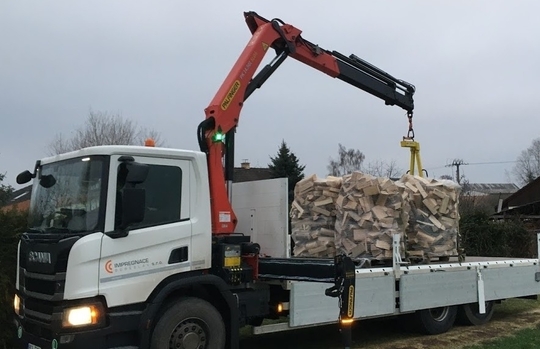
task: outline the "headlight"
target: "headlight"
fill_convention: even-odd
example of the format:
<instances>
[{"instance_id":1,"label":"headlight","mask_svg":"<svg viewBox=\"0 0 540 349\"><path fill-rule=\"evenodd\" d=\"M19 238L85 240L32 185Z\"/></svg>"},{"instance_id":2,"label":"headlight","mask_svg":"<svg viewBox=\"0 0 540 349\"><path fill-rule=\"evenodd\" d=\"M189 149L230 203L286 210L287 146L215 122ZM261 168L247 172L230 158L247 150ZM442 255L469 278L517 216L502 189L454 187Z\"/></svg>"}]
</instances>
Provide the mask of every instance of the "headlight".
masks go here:
<instances>
[{"instance_id":1,"label":"headlight","mask_svg":"<svg viewBox=\"0 0 540 349\"><path fill-rule=\"evenodd\" d=\"M88 306L83 306L65 309L63 316L63 327L74 327L83 326L94 325L98 324L103 316L103 311L101 307L97 305L90 305Z\"/></svg>"},{"instance_id":2,"label":"headlight","mask_svg":"<svg viewBox=\"0 0 540 349\"><path fill-rule=\"evenodd\" d=\"M14 310L17 315L20 315L20 305L21 301L19 296L17 295L15 295L13 304Z\"/></svg>"}]
</instances>

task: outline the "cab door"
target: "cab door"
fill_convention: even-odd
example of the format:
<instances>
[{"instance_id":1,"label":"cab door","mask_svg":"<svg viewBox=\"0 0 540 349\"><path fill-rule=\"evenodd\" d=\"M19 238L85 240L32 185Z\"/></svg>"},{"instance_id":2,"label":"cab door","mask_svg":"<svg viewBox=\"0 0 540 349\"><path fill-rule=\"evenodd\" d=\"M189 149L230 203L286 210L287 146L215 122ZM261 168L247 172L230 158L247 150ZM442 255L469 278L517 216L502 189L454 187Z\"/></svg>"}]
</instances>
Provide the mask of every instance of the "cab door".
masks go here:
<instances>
[{"instance_id":1,"label":"cab door","mask_svg":"<svg viewBox=\"0 0 540 349\"><path fill-rule=\"evenodd\" d=\"M132 225L126 237L114 238L104 235L102 240L99 279L99 293L105 296L109 307L145 301L161 280L172 274L191 270L191 243L192 227L189 204L190 190L190 160L164 159L139 156L132 156L136 162L148 165L148 175L145 181L135 187L145 189L145 213L143 221ZM119 225L118 218L121 209L122 189L124 185L122 179L122 160L120 156L112 156L110 170L105 231L112 231Z\"/></svg>"}]
</instances>

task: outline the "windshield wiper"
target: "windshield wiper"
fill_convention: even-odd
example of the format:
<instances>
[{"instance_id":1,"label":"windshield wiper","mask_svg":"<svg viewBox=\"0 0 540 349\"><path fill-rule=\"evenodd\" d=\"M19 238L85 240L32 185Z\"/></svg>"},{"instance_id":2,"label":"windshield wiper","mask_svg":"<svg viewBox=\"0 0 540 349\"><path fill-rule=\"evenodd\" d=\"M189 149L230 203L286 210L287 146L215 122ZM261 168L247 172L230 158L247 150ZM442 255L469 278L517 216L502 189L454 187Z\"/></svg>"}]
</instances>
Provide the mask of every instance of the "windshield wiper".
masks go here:
<instances>
[{"instance_id":1,"label":"windshield wiper","mask_svg":"<svg viewBox=\"0 0 540 349\"><path fill-rule=\"evenodd\" d=\"M21 236L23 240L28 241L32 240L39 241L37 240L50 241L50 240L57 241L62 240L69 237L78 237L82 236L81 234L71 230L67 228L57 227L37 228L33 227L35 228L30 228L23 234Z\"/></svg>"},{"instance_id":2,"label":"windshield wiper","mask_svg":"<svg viewBox=\"0 0 540 349\"><path fill-rule=\"evenodd\" d=\"M73 232L70 229L61 227L44 227L46 228L38 227L32 227L34 228L29 228L28 227L27 232L33 233L50 234L60 233L61 234L69 233Z\"/></svg>"},{"instance_id":3,"label":"windshield wiper","mask_svg":"<svg viewBox=\"0 0 540 349\"><path fill-rule=\"evenodd\" d=\"M61 227L48 227L42 230L44 231L42 232L55 234L61 234L72 233L73 231L67 228Z\"/></svg>"}]
</instances>

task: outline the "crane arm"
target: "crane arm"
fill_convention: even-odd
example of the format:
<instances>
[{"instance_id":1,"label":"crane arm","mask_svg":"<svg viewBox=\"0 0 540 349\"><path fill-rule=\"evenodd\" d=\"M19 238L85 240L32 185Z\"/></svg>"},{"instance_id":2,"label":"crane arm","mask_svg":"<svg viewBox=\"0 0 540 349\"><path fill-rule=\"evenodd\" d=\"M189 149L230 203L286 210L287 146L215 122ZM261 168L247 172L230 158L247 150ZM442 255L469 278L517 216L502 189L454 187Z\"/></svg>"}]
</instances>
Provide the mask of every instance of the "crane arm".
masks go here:
<instances>
[{"instance_id":1,"label":"crane arm","mask_svg":"<svg viewBox=\"0 0 540 349\"><path fill-rule=\"evenodd\" d=\"M348 57L338 52L325 50L301 37L302 31L278 19L268 20L253 12L245 12L244 16L252 36L209 105L205 110L206 117L197 130L200 149L207 154L210 186L212 219L212 229L214 234L229 234L234 232L237 221L231 205L230 188L232 181L234 166L234 133L239 121L239 116L244 102L256 89L261 87L264 83L287 57L291 57L334 78L337 78L384 100L386 105L396 105L406 110L410 118L414 109L413 96L416 88L407 82L395 78L385 72L354 55ZM257 70L269 48L275 50L277 56L255 75Z\"/></svg>"}]
</instances>

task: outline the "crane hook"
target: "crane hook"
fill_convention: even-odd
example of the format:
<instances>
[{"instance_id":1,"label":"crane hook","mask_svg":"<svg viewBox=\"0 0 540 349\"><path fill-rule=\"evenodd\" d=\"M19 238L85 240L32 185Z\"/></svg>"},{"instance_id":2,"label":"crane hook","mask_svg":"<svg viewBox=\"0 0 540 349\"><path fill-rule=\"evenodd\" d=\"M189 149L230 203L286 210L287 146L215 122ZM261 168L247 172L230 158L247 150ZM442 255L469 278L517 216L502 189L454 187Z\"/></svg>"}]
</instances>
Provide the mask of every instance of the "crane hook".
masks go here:
<instances>
[{"instance_id":1,"label":"crane hook","mask_svg":"<svg viewBox=\"0 0 540 349\"><path fill-rule=\"evenodd\" d=\"M406 139L409 139L414 141L415 133L414 135L413 123L412 121L413 115L412 111L407 112L407 114L409 122L409 126Z\"/></svg>"}]
</instances>

